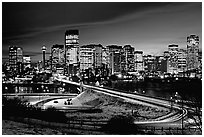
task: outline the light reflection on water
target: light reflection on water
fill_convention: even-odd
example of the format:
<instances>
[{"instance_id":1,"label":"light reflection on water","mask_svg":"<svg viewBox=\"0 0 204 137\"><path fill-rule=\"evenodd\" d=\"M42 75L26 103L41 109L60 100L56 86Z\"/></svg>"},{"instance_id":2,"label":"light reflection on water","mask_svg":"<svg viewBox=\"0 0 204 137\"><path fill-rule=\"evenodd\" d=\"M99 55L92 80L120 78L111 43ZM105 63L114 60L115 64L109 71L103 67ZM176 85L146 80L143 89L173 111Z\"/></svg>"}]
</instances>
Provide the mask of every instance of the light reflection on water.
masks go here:
<instances>
[{"instance_id":1,"label":"light reflection on water","mask_svg":"<svg viewBox=\"0 0 204 137\"><path fill-rule=\"evenodd\" d=\"M199 99L202 99L202 82L198 80L194 81L188 82L185 81L175 82L166 82L168 83L160 82L128 82L120 81L114 82L112 83L112 87L117 89L130 92L134 92L147 95L149 96L158 97L169 99L171 98L169 97L175 96L175 94L177 91L179 95L186 99L188 99L192 97L195 97Z\"/></svg>"}]
</instances>

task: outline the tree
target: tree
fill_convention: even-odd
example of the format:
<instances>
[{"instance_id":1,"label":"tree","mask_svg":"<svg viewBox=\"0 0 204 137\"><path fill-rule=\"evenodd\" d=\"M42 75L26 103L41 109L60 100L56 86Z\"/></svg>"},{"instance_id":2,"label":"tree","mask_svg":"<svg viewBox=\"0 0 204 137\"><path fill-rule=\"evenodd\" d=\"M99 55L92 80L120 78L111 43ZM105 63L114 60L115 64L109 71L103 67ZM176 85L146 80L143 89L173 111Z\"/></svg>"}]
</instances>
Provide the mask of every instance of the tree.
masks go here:
<instances>
[{"instance_id":1,"label":"tree","mask_svg":"<svg viewBox=\"0 0 204 137\"><path fill-rule=\"evenodd\" d=\"M113 134L130 134L137 133L137 129L135 125L134 124L134 117L130 115L117 115L113 117L108 121L108 122L106 126L104 127L105 131L106 131Z\"/></svg>"}]
</instances>

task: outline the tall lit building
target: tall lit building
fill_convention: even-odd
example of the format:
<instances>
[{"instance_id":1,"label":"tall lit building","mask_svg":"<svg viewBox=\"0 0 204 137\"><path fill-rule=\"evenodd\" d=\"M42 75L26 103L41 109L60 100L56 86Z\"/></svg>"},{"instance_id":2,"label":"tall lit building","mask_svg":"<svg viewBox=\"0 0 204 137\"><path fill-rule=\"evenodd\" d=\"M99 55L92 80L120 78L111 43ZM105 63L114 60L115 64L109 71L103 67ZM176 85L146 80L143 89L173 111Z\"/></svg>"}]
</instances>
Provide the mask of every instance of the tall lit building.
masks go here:
<instances>
[{"instance_id":1,"label":"tall lit building","mask_svg":"<svg viewBox=\"0 0 204 137\"><path fill-rule=\"evenodd\" d=\"M120 72L122 71L121 64L121 60L122 46L112 45L108 45L107 48L109 53L110 69L110 73L113 74L116 72Z\"/></svg>"},{"instance_id":2,"label":"tall lit building","mask_svg":"<svg viewBox=\"0 0 204 137\"><path fill-rule=\"evenodd\" d=\"M28 55L24 55L23 57L23 61L24 69L29 68L31 68L31 57Z\"/></svg>"},{"instance_id":3,"label":"tall lit building","mask_svg":"<svg viewBox=\"0 0 204 137\"><path fill-rule=\"evenodd\" d=\"M110 65L110 56L109 51L106 47L102 47L102 67L101 72L102 70L102 76L103 74L104 78L107 78L107 76L111 75L109 74L110 70L109 71Z\"/></svg>"},{"instance_id":4,"label":"tall lit building","mask_svg":"<svg viewBox=\"0 0 204 137\"><path fill-rule=\"evenodd\" d=\"M102 45L100 44L96 45L95 43L94 48L94 68L101 68L102 66Z\"/></svg>"},{"instance_id":5,"label":"tall lit building","mask_svg":"<svg viewBox=\"0 0 204 137\"><path fill-rule=\"evenodd\" d=\"M169 56L169 51L164 51L163 55L163 59L161 59L161 67L160 68L161 72L169 72L169 60L170 54Z\"/></svg>"},{"instance_id":6,"label":"tall lit building","mask_svg":"<svg viewBox=\"0 0 204 137\"><path fill-rule=\"evenodd\" d=\"M46 48L43 44L42 51L42 58L43 68L45 71L45 66L46 54L45 56L46 52Z\"/></svg>"},{"instance_id":7,"label":"tall lit building","mask_svg":"<svg viewBox=\"0 0 204 137\"><path fill-rule=\"evenodd\" d=\"M179 49L178 54L178 72L185 72L187 67L186 68L187 63L186 62L187 54L185 49Z\"/></svg>"},{"instance_id":8,"label":"tall lit building","mask_svg":"<svg viewBox=\"0 0 204 137\"><path fill-rule=\"evenodd\" d=\"M192 70L197 69L199 65L198 57L199 49L199 45L198 47L199 43L199 37L195 35L191 35L187 37L187 70Z\"/></svg>"},{"instance_id":9,"label":"tall lit building","mask_svg":"<svg viewBox=\"0 0 204 137\"><path fill-rule=\"evenodd\" d=\"M23 62L23 49L20 47L18 47L17 50L17 62Z\"/></svg>"},{"instance_id":10,"label":"tall lit building","mask_svg":"<svg viewBox=\"0 0 204 137\"><path fill-rule=\"evenodd\" d=\"M135 64L134 62L135 66L135 70L136 72L143 71L144 70L143 57L143 51L135 51L134 54L134 58Z\"/></svg>"},{"instance_id":11,"label":"tall lit building","mask_svg":"<svg viewBox=\"0 0 204 137\"><path fill-rule=\"evenodd\" d=\"M125 45L123 48L123 55L124 59L123 57L122 62L124 62L125 69L124 70L128 72L134 72L135 68L134 59L134 47L133 47L130 45Z\"/></svg>"},{"instance_id":12,"label":"tall lit building","mask_svg":"<svg viewBox=\"0 0 204 137\"><path fill-rule=\"evenodd\" d=\"M168 46L169 56L169 73L173 74L177 74L178 72L178 45L172 44Z\"/></svg>"},{"instance_id":13,"label":"tall lit building","mask_svg":"<svg viewBox=\"0 0 204 137\"><path fill-rule=\"evenodd\" d=\"M164 57L162 56L155 56L155 64L154 62L155 66L155 71L161 71L161 68L162 62L164 59Z\"/></svg>"},{"instance_id":14,"label":"tall lit building","mask_svg":"<svg viewBox=\"0 0 204 137\"><path fill-rule=\"evenodd\" d=\"M102 64L105 66L103 67L110 68L110 63L109 52L107 48L106 47L102 47Z\"/></svg>"},{"instance_id":15,"label":"tall lit building","mask_svg":"<svg viewBox=\"0 0 204 137\"><path fill-rule=\"evenodd\" d=\"M11 68L11 70L19 74L20 73L22 73L23 66L22 61L23 63L23 51L21 47L11 46L9 48L9 64Z\"/></svg>"},{"instance_id":16,"label":"tall lit building","mask_svg":"<svg viewBox=\"0 0 204 137\"><path fill-rule=\"evenodd\" d=\"M57 71L55 70L59 69L63 68L64 64L64 45L60 45L56 44L52 46L51 51L51 70L53 71Z\"/></svg>"},{"instance_id":17,"label":"tall lit building","mask_svg":"<svg viewBox=\"0 0 204 137\"><path fill-rule=\"evenodd\" d=\"M79 69L79 30L67 30L65 33L65 45L64 49L65 53L65 67L64 65L65 69L65 74L73 75L77 73Z\"/></svg>"},{"instance_id":18,"label":"tall lit building","mask_svg":"<svg viewBox=\"0 0 204 137\"><path fill-rule=\"evenodd\" d=\"M9 65L11 69L11 70L16 71L17 69L17 47L13 46L12 46L10 47L9 48Z\"/></svg>"},{"instance_id":19,"label":"tall lit building","mask_svg":"<svg viewBox=\"0 0 204 137\"><path fill-rule=\"evenodd\" d=\"M147 71L155 71L156 70L155 61L155 56L151 55L143 55L144 66L144 70Z\"/></svg>"},{"instance_id":20,"label":"tall lit building","mask_svg":"<svg viewBox=\"0 0 204 137\"><path fill-rule=\"evenodd\" d=\"M102 67L102 45L100 44L91 44L89 45L85 45L80 47L80 70L83 71L84 71L89 68L95 69L99 68L98 69Z\"/></svg>"},{"instance_id":21,"label":"tall lit building","mask_svg":"<svg viewBox=\"0 0 204 137\"><path fill-rule=\"evenodd\" d=\"M84 45L80 47L80 71L82 72L86 72L84 71L90 68L93 69L94 59L94 50L93 45Z\"/></svg>"}]
</instances>

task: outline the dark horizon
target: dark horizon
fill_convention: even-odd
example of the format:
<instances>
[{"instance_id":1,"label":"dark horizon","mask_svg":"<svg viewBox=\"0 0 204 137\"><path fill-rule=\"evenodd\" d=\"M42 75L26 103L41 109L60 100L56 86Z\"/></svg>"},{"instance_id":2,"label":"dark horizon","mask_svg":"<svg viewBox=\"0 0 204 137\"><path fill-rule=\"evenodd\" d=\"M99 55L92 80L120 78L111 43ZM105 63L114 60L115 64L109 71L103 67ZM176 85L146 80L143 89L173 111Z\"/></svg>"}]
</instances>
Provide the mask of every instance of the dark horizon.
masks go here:
<instances>
[{"instance_id":1,"label":"dark horizon","mask_svg":"<svg viewBox=\"0 0 204 137\"><path fill-rule=\"evenodd\" d=\"M186 40L187 36L194 34L199 36L200 43L199 46L202 50L202 2L175 2L171 3L163 2L153 2L155 3L147 2L144 3L140 2L94 2L79 2L75 3L71 2L20 2L2 2L2 57L4 62L8 57L8 47L14 45L22 47L25 55L30 55L32 59L32 63L42 59L41 48L44 44L47 48L47 54L49 54L52 45L57 44L64 44L64 35L66 30L72 29L76 29L80 30L79 39L80 46L93 43L100 44L104 46L115 44L122 46L129 44L133 46L137 50L142 50L147 54L159 55L164 51L168 49L168 45L173 44L179 45L179 48L186 48Z\"/></svg>"}]
</instances>

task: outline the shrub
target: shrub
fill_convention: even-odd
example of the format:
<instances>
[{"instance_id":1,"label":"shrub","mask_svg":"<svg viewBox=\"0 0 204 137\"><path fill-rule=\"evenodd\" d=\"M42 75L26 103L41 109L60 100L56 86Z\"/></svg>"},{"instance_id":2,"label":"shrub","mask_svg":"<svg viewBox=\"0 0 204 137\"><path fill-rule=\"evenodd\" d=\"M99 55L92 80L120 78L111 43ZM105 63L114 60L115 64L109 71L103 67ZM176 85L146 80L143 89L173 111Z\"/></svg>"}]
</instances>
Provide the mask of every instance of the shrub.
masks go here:
<instances>
[{"instance_id":1,"label":"shrub","mask_svg":"<svg viewBox=\"0 0 204 137\"><path fill-rule=\"evenodd\" d=\"M2 101L3 105L2 110L2 118L5 119L9 116L20 117L34 118L47 121L58 122L65 122L67 121L67 117L65 116L64 112L57 111L55 108L49 108L46 110L41 110L41 109L28 104L27 102L21 100L16 98L12 99L3 98Z\"/></svg>"},{"instance_id":2,"label":"shrub","mask_svg":"<svg viewBox=\"0 0 204 137\"><path fill-rule=\"evenodd\" d=\"M134 118L130 115L117 115L113 117L108 121L107 125L102 128L104 130L109 133L114 134L133 134L137 133L137 129L135 125L134 124Z\"/></svg>"}]
</instances>

